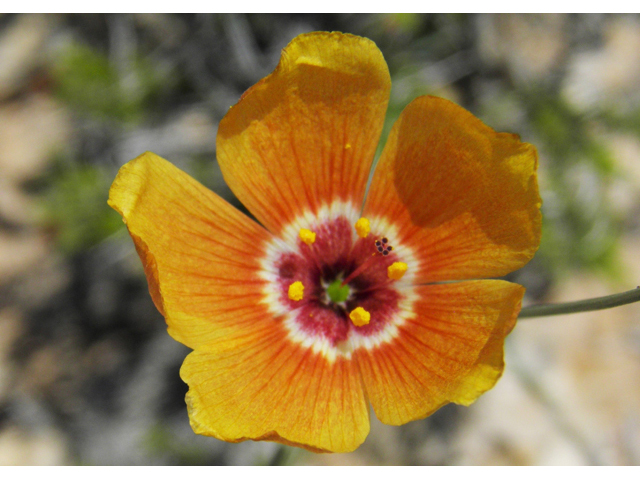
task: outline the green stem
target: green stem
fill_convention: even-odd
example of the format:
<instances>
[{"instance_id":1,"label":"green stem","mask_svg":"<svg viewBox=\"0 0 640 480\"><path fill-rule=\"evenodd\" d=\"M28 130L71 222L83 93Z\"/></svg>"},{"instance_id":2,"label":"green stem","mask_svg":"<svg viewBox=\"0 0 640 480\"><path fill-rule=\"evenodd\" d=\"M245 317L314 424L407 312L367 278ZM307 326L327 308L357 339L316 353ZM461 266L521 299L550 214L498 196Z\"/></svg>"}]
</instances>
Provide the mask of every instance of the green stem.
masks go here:
<instances>
[{"instance_id":1,"label":"green stem","mask_svg":"<svg viewBox=\"0 0 640 480\"><path fill-rule=\"evenodd\" d=\"M565 303L541 305L534 305L522 308L518 318L526 318L555 315L576 313L590 311L606 309L615 307L640 301L640 286L635 289L621 293L579 301Z\"/></svg>"}]
</instances>

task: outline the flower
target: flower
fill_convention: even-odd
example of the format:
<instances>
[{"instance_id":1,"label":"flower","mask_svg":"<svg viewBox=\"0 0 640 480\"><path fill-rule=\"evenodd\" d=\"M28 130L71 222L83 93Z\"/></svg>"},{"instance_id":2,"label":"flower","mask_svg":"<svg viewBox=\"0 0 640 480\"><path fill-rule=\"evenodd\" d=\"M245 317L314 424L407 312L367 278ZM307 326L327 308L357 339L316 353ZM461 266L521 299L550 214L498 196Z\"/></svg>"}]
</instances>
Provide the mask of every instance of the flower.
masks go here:
<instances>
[{"instance_id":1,"label":"flower","mask_svg":"<svg viewBox=\"0 0 640 480\"><path fill-rule=\"evenodd\" d=\"M230 188L261 224L256 223L162 158L147 152L122 167L111 188L109 202L123 217L144 266L152 299L167 321L169 334L192 349L180 371L189 388L186 400L193 431L228 441L270 440L318 451L347 452L359 447L369 432L369 403L382 423L397 425L425 417L449 402L467 405L495 384L503 370L503 342L515 323L525 289L503 280L481 280L504 275L528 263L539 245L541 221L536 149L512 134L496 133L467 111L444 99L421 96L408 105L391 131L365 198L368 177L380 135L390 92L390 74L381 53L372 41L351 35L319 32L298 36L284 49L277 70L247 91L220 122L217 140L218 163Z\"/></svg>"}]
</instances>

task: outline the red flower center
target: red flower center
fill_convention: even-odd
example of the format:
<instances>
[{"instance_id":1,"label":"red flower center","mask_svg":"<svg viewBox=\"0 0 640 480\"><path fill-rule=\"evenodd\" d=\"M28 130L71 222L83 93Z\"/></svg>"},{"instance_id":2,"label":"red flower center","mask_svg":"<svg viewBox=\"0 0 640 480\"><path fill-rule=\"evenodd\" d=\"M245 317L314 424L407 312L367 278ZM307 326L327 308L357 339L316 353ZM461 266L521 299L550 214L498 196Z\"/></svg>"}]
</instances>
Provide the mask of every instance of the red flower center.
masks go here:
<instances>
[{"instance_id":1,"label":"red flower center","mask_svg":"<svg viewBox=\"0 0 640 480\"><path fill-rule=\"evenodd\" d=\"M277 278L278 298L281 304L287 306L299 331L308 337L326 340L333 348L347 341L352 334L362 337L370 337L382 332L397 316L402 295L394 286L394 282L389 279L387 268L399 259L386 240L369 234L365 239L356 237L352 223L343 216L314 225L316 240L310 246L298 239L298 252L279 253L274 262ZM371 314L370 323L356 328L348 314L357 307L362 307ZM298 280L304 285L304 298L300 301L291 300L288 295L289 286ZM327 291L330 285L337 287L344 280L349 293L341 302ZM380 245L384 246L384 251L380 253Z\"/></svg>"}]
</instances>

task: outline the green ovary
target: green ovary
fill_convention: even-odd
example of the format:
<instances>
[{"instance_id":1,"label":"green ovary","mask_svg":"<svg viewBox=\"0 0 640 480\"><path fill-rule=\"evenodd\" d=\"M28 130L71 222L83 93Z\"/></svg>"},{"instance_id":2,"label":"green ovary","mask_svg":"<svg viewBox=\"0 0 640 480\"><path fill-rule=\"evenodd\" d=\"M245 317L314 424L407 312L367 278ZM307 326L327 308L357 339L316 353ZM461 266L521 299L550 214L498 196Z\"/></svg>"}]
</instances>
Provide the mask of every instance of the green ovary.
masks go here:
<instances>
[{"instance_id":1,"label":"green ovary","mask_svg":"<svg viewBox=\"0 0 640 480\"><path fill-rule=\"evenodd\" d=\"M350 292L349 286L347 285L341 286L341 280L337 279L332 282L327 288L327 294L332 303L341 303L346 301L349 296Z\"/></svg>"}]
</instances>

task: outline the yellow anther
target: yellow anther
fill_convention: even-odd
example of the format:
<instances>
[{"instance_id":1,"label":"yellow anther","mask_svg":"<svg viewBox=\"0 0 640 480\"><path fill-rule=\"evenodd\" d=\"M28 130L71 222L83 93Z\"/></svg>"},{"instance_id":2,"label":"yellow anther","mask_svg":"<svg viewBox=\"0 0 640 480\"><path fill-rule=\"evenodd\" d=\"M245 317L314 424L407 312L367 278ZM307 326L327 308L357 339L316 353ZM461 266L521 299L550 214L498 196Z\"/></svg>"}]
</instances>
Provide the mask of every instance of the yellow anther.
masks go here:
<instances>
[{"instance_id":1,"label":"yellow anther","mask_svg":"<svg viewBox=\"0 0 640 480\"><path fill-rule=\"evenodd\" d=\"M348 143L345 145L345 149L349 149L351 148L351 144Z\"/></svg>"},{"instance_id":2,"label":"yellow anther","mask_svg":"<svg viewBox=\"0 0 640 480\"><path fill-rule=\"evenodd\" d=\"M296 281L290 285L288 291L288 298L294 301L298 301L302 300L303 296L304 286L301 281Z\"/></svg>"},{"instance_id":3,"label":"yellow anther","mask_svg":"<svg viewBox=\"0 0 640 480\"><path fill-rule=\"evenodd\" d=\"M370 321L370 313L365 310L365 309L361 307L356 307L349 315L349 316L355 326L359 327L365 325L367 325Z\"/></svg>"},{"instance_id":4,"label":"yellow anther","mask_svg":"<svg viewBox=\"0 0 640 480\"><path fill-rule=\"evenodd\" d=\"M403 277L406 272L408 268L407 264L403 262L396 262L388 267L388 277L393 280L399 280Z\"/></svg>"},{"instance_id":5,"label":"yellow anther","mask_svg":"<svg viewBox=\"0 0 640 480\"><path fill-rule=\"evenodd\" d=\"M357 231L358 236L362 238L366 238L368 235L370 231L370 223L368 219L363 217L358 220L355 225L356 233Z\"/></svg>"},{"instance_id":6,"label":"yellow anther","mask_svg":"<svg viewBox=\"0 0 640 480\"><path fill-rule=\"evenodd\" d=\"M314 243L316 239L316 233L310 230L302 228L299 233L300 238L305 244L310 245Z\"/></svg>"}]
</instances>

